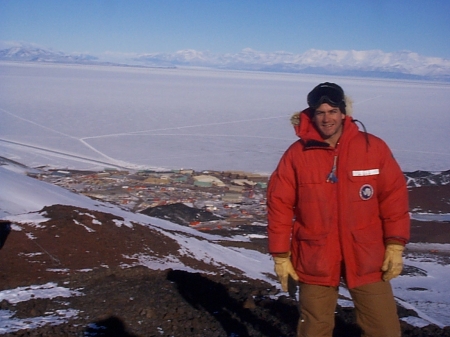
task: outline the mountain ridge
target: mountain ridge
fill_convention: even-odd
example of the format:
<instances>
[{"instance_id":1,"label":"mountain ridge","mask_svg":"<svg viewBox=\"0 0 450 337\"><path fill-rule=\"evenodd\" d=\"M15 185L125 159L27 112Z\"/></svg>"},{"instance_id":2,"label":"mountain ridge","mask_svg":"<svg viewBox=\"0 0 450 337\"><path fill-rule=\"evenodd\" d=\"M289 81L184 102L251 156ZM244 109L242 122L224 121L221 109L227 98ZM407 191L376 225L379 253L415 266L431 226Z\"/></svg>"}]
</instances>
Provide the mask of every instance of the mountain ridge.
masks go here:
<instances>
[{"instance_id":1,"label":"mountain ridge","mask_svg":"<svg viewBox=\"0 0 450 337\"><path fill-rule=\"evenodd\" d=\"M68 54L58 51L23 43L10 46L3 45L0 49L0 61L39 62L43 62L120 65L158 67L202 67L229 70L259 71L334 75L345 76L428 80L450 82L450 60L437 57L423 56L411 51L404 50L393 52L384 52L380 50L325 50L311 49L301 54L296 54L284 51L264 52L246 48L236 53L225 53L221 54L208 51L199 51L192 49L179 50L173 53L154 53L132 54L125 56L116 56L113 62L111 56L95 56L87 54Z\"/></svg>"}]
</instances>

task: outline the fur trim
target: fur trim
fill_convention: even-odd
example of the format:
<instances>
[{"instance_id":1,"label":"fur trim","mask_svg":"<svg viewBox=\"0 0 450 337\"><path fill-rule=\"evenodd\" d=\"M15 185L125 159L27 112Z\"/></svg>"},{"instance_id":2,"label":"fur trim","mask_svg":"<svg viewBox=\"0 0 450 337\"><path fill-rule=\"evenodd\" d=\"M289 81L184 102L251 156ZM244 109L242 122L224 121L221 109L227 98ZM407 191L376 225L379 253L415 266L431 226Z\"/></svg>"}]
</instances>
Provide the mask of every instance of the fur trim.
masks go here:
<instances>
[{"instance_id":1,"label":"fur trim","mask_svg":"<svg viewBox=\"0 0 450 337\"><path fill-rule=\"evenodd\" d=\"M346 105L345 110L346 108L346 115L348 116L352 116L353 112L353 101L349 96L345 95L344 98L345 103Z\"/></svg>"},{"instance_id":2,"label":"fur trim","mask_svg":"<svg viewBox=\"0 0 450 337\"><path fill-rule=\"evenodd\" d=\"M300 113L302 112L297 112L295 113L291 116L290 121L293 126L296 126L300 124Z\"/></svg>"}]
</instances>

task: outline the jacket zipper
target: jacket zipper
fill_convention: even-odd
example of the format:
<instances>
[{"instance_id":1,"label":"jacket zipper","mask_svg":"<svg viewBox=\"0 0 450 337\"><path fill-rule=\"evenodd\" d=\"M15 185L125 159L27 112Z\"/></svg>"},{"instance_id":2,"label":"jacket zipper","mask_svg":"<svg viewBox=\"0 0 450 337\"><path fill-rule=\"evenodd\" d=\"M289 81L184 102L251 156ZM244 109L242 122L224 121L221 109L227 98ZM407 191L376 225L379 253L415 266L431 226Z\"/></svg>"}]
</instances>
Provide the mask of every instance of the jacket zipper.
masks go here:
<instances>
[{"instance_id":1,"label":"jacket zipper","mask_svg":"<svg viewBox=\"0 0 450 337\"><path fill-rule=\"evenodd\" d=\"M337 164L337 160L338 156L336 150L335 153L333 163L333 165L330 173L328 174L326 182L335 183L339 180L338 179L336 175Z\"/></svg>"},{"instance_id":2,"label":"jacket zipper","mask_svg":"<svg viewBox=\"0 0 450 337\"><path fill-rule=\"evenodd\" d=\"M337 194L332 197L336 198L337 212L337 228L339 244L339 250L341 262L341 265L338 282L339 284L341 277L346 277L345 273L344 254L344 247L342 237L343 233L341 223L341 209L338 196L340 187L340 184L335 186L334 194L335 193ZM334 150L333 165L331 171L328 175L326 181L333 184L338 182L337 174L337 170L338 150L339 143L337 143Z\"/></svg>"}]
</instances>

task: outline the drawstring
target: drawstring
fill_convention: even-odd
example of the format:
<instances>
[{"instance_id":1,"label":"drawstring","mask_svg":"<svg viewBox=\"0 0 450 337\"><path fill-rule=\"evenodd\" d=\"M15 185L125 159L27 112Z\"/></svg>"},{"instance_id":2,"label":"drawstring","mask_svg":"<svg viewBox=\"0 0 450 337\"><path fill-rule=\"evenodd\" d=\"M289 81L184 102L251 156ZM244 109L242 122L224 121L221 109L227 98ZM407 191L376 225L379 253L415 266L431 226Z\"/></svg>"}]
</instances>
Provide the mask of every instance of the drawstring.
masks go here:
<instances>
[{"instance_id":1,"label":"drawstring","mask_svg":"<svg viewBox=\"0 0 450 337\"><path fill-rule=\"evenodd\" d=\"M337 178L335 173L337 168L337 155L334 156L334 161L332 169L330 173L328 174L326 182L336 183L338 179Z\"/></svg>"},{"instance_id":2,"label":"drawstring","mask_svg":"<svg viewBox=\"0 0 450 337\"><path fill-rule=\"evenodd\" d=\"M355 119L352 119L352 122L356 123L356 122L360 124L363 128L365 137L366 139L366 151L368 151L368 148L370 144L369 142L369 138L364 124L360 121Z\"/></svg>"}]
</instances>

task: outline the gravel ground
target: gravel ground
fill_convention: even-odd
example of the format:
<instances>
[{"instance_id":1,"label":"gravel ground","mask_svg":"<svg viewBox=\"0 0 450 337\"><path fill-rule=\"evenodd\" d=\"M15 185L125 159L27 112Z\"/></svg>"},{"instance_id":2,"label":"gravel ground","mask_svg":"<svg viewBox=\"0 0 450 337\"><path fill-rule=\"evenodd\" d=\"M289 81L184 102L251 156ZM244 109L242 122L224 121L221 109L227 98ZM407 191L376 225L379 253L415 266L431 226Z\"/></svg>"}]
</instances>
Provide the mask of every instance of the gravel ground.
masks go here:
<instances>
[{"instance_id":1,"label":"gravel ground","mask_svg":"<svg viewBox=\"0 0 450 337\"><path fill-rule=\"evenodd\" d=\"M294 336L298 314L295 300L288 296L274 296L278 291L263 283L222 275L205 275L178 270L154 271L141 267L93 272L75 277L70 280L71 287L81 287L86 295L58 301L46 299L22 302L13 307L5 302L0 303L0 309L13 309L17 311L16 317L28 317L41 316L50 310L69 307L80 311L78 317L66 323L54 326L49 325L29 331L24 330L0 336L129 336L209 336L213 337L240 336ZM345 337L360 336L360 331L353 323L353 313L351 309L338 308L336 318L336 330L334 336ZM450 336L450 328L441 329L435 326L430 326L419 329L402 322L403 336ZM412 313L400 308L400 316L406 316Z\"/></svg>"}]
</instances>

